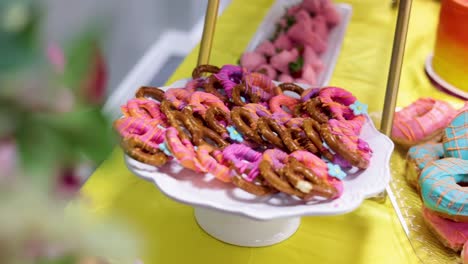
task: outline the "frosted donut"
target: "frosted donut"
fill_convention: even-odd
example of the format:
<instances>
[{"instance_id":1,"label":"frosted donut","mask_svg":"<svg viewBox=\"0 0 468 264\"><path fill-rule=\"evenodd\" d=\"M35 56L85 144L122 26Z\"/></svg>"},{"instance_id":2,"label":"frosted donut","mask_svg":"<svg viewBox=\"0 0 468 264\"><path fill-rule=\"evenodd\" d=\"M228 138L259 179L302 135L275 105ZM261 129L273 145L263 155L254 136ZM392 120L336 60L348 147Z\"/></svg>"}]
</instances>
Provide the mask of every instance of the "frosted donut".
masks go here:
<instances>
[{"instance_id":1,"label":"frosted donut","mask_svg":"<svg viewBox=\"0 0 468 264\"><path fill-rule=\"evenodd\" d=\"M441 143L428 143L426 144L418 145L410 148L407 155L406 172L406 179L410 185L419 190L418 182L421 172L426 166L428 164L433 161L438 160L444 157L444 151Z\"/></svg>"},{"instance_id":2,"label":"frosted donut","mask_svg":"<svg viewBox=\"0 0 468 264\"><path fill-rule=\"evenodd\" d=\"M431 211L423 206L422 213L423 219L429 229L437 238L443 245L455 251L459 251L466 246L466 242L468 238L468 223L462 222L456 222L449 219L442 218L435 213Z\"/></svg>"},{"instance_id":3,"label":"frosted donut","mask_svg":"<svg viewBox=\"0 0 468 264\"><path fill-rule=\"evenodd\" d=\"M164 99L169 101L179 110L183 109L188 103L191 96L191 92L190 92L184 88L170 88L165 92Z\"/></svg>"},{"instance_id":4,"label":"frosted donut","mask_svg":"<svg viewBox=\"0 0 468 264\"><path fill-rule=\"evenodd\" d=\"M205 171L213 175L218 179L224 182L231 182L231 170L226 166L218 162L212 155L212 147L207 145L202 145L198 147L196 152L198 161L200 162L203 167Z\"/></svg>"},{"instance_id":5,"label":"frosted donut","mask_svg":"<svg viewBox=\"0 0 468 264\"><path fill-rule=\"evenodd\" d=\"M462 264L468 264L468 244L466 241L461 252L461 257L460 255L462 262Z\"/></svg>"},{"instance_id":6,"label":"frosted donut","mask_svg":"<svg viewBox=\"0 0 468 264\"><path fill-rule=\"evenodd\" d=\"M449 123L456 114L456 110L446 102L429 98L423 98L417 100L400 111L396 112L392 132L392 139L397 143L403 146L408 147L415 144L436 139L440 136L442 131Z\"/></svg>"},{"instance_id":7,"label":"frosted donut","mask_svg":"<svg viewBox=\"0 0 468 264\"><path fill-rule=\"evenodd\" d=\"M468 181L468 160L464 160L455 158L446 158L434 161L424 168L419 179L419 183L421 190L421 194L424 204L428 209L445 218L451 219L455 221L464 222L468 222L468 189L457 184L457 183L466 182Z\"/></svg>"},{"instance_id":8,"label":"frosted donut","mask_svg":"<svg viewBox=\"0 0 468 264\"><path fill-rule=\"evenodd\" d=\"M443 144L443 148L445 152L446 157L453 157L468 160L468 110L466 110L461 112L451 121L449 125L445 128L442 140Z\"/></svg>"},{"instance_id":9,"label":"frosted donut","mask_svg":"<svg viewBox=\"0 0 468 264\"><path fill-rule=\"evenodd\" d=\"M229 110L226 106L219 98L212 94L203 92L195 92L190 95L190 99L189 104L192 108L193 112L196 113L201 114L199 115L204 116L207 110L210 106L215 106L228 113L230 111Z\"/></svg>"},{"instance_id":10,"label":"frosted donut","mask_svg":"<svg viewBox=\"0 0 468 264\"><path fill-rule=\"evenodd\" d=\"M198 160L195 151L194 147L191 142L187 139L183 138L179 138L179 132L175 128L171 127L166 130L166 134L165 141L169 149L172 154L183 167L190 169L196 172L205 172L205 169Z\"/></svg>"},{"instance_id":11,"label":"frosted donut","mask_svg":"<svg viewBox=\"0 0 468 264\"><path fill-rule=\"evenodd\" d=\"M321 179L325 181L334 188L334 195L328 198L336 199L342 195L344 189L342 181L333 177L328 174L328 168L326 163L321 159L315 155L309 152L305 151L294 151L289 156L296 159L299 163L300 162L313 172L314 175Z\"/></svg>"}]
</instances>

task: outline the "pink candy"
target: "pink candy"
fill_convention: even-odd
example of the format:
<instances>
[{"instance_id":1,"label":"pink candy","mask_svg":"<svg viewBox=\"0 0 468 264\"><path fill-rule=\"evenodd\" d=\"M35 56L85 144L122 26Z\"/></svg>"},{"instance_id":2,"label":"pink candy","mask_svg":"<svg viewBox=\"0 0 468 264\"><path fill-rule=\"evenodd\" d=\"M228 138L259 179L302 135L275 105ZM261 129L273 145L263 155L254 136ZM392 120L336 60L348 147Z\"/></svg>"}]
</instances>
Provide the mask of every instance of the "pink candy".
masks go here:
<instances>
[{"instance_id":1,"label":"pink candy","mask_svg":"<svg viewBox=\"0 0 468 264\"><path fill-rule=\"evenodd\" d=\"M244 66L247 70L252 71L254 70L261 65L266 63L266 60L264 56L258 53L254 52L247 52L243 54L240 61L243 68Z\"/></svg>"},{"instance_id":2,"label":"pink candy","mask_svg":"<svg viewBox=\"0 0 468 264\"><path fill-rule=\"evenodd\" d=\"M283 73L289 74L289 63L296 61L299 55L297 49L293 49L290 51L284 50L281 52L271 57L270 62L272 66L280 72Z\"/></svg>"},{"instance_id":3,"label":"pink candy","mask_svg":"<svg viewBox=\"0 0 468 264\"><path fill-rule=\"evenodd\" d=\"M297 82L312 85L316 85L318 80L318 75L324 70L325 66L319 56L327 50L328 37L330 30L340 22L341 17L334 5L330 0L306 0L298 4L288 8L285 15L276 23L279 28L277 34L273 40L265 40L252 52L244 52L239 63L249 71L262 71L271 78L283 82Z\"/></svg>"}]
</instances>

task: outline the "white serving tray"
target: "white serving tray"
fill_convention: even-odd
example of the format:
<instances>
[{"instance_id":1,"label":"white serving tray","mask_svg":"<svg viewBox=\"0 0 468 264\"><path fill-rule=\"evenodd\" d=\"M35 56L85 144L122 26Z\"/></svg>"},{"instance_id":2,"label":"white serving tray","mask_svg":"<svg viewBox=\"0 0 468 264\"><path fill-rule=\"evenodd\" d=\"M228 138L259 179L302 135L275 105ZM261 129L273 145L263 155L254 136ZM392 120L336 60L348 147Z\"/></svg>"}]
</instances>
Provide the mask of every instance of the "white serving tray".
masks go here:
<instances>
[{"instance_id":1,"label":"white serving tray","mask_svg":"<svg viewBox=\"0 0 468 264\"><path fill-rule=\"evenodd\" d=\"M322 87L328 85L333 73L339 53L340 53L344 37L352 15L352 8L350 4L335 4L338 11L341 16L341 22L330 31L328 42L328 48L320 57L325 66L323 71L317 76L317 86ZM277 0L268 13L247 47L246 51L252 51L263 41L270 38L275 32L277 22L285 13L286 8L292 6L301 2L301 0Z\"/></svg>"},{"instance_id":2,"label":"white serving tray","mask_svg":"<svg viewBox=\"0 0 468 264\"><path fill-rule=\"evenodd\" d=\"M323 202L307 203L283 194L279 194L266 197L257 197L242 190L231 184L222 183L209 174L199 174L183 168L174 161L160 168L141 163L125 155L126 166L136 175L153 182L159 190L169 197L179 202L193 206L196 210L195 214L198 222L203 229L216 238L229 243L244 246L264 246L280 242L293 234L299 225L299 217L304 216L335 215L348 213L358 208L363 201L384 191L390 180L390 159L394 146L392 141L377 130L369 117L362 128L361 138L367 141L374 152L368 169L354 173L344 179L344 194L336 200ZM166 90L171 87L183 87L188 80L181 80L161 89Z\"/></svg>"}]
</instances>

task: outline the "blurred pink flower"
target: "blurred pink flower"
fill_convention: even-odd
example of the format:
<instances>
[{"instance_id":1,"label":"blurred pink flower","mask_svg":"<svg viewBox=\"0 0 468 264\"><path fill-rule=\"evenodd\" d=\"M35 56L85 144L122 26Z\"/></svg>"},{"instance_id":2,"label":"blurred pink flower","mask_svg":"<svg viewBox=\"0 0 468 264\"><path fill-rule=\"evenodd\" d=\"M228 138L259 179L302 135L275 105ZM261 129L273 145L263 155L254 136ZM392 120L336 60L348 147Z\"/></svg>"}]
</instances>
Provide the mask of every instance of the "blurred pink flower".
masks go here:
<instances>
[{"instance_id":1,"label":"blurred pink flower","mask_svg":"<svg viewBox=\"0 0 468 264\"><path fill-rule=\"evenodd\" d=\"M63 51L60 47L60 46L55 43L50 43L47 48L47 57L49 61L52 65L57 73L63 73L65 69L66 60Z\"/></svg>"},{"instance_id":2,"label":"blurred pink flower","mask_svg":"<svg viewBox=\"0 0 468 264\"><path fill-rule=\"evenodd\" d=\"M2 168L0 171L0 185L5 184L13 180L15 175L18 173L17 168L18 163L17 152L17 148L15 142L12 138L7 138L3 139L0 139L0 168Z\"/></svg>"}]
</instances>

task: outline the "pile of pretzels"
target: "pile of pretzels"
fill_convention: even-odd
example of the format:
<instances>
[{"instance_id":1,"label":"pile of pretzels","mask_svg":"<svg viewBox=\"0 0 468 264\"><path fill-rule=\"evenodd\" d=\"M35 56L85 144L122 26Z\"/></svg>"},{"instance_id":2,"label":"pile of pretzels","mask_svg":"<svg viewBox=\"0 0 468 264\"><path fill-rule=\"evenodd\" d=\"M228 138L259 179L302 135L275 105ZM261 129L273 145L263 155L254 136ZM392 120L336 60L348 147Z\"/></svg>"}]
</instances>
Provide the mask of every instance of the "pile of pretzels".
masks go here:
<instances>
[{"instance_id":1,"label":"pile of pretzels","mask_svg":"<svg viewBox=\"0 0 468 264\"><path fill-rule=\"evenodd\" d=\"M360 103L350 92L338 87L332 87L304 89L293 83L284 83L277 85L265 75L232 65L226 65L220 68L212 65L201 65L194 69L191 80L183 87L170 88L165 91L155 87L141 87L136 93L136 98L131 99L122 108L123 117L114 121L114 127L121 137L121 145L127 155L141 162L159 167L174 160L184 167L198 173L210 173L223 182L232 183L250 193L261 196L282 192L307 201L318 199L336 199L343 193L343 180L346 176L346 171L354 167L365 170L369 165L372 151L367 143L358 136L366 120L366 105Z\"/></svg>"}]
</instances>

